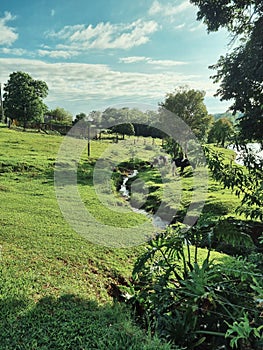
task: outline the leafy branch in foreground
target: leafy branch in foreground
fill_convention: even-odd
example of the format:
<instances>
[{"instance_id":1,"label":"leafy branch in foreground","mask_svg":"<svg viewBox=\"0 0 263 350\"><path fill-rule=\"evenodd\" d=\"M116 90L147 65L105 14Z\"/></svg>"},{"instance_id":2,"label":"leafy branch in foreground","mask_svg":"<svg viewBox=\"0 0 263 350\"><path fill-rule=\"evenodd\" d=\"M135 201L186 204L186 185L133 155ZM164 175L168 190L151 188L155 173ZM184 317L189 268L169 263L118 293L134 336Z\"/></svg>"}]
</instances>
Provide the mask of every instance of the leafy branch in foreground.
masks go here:
<instances>
[{"instance_id":1,"label":"leafy branch in foreground","mask_svg":"<svg viewBox=\"0 0 263 350\"><path fill-rule=\"evenodd\" d=\"M233 163L233 161L227 162L223 154L224 153L217 152L213 150L208 146L203 147L206 156L208 165L214 178L223 184L225 188L231 188L237 196L241 198L241 203L237 210L237 212L253 219L258 219L263 220L263 181L262 177L263 161L254 157L248 153L244 160L244 167Z\"/></svg>"},{"instance_id":2,"label":"leafy branch in foreground","mask_svg":"<svg viewBox=\"0 0 263 350\"><path fill-rule=\"evenodd\" d=\"M262 92L263 62L263 5L262 0L247 0L243 1L231 0L189 0L199 8L197 15L197 19L202 21L207 27L208 32L218 31L221 28L225 28L230 34L231 38L231 44L235 43L234 48L224 56L221 56L216 64L211 66L212 69L216 70L216 74L212 77L215 82L220 84L216 94L222 100L231 101L230 109L234 114L238 111L242 113L240 120L241 133L246 140L257 140L261 143L263 130L263 96Z\"/></svg>"},{"instance_id":3,"label":"leafy branch in foreground","mask_svg":"<svg viewBox=\"0 0 263 350\"><path fill-rule=\"evenodd\" d=\"M239 321L235 321L232 325L226 322L229 328L226 333L225 336L227 338L231 338L230 342L230 346L233 348L239 348L239 345L242 344L246 346L250 345L248 339L252 337L257 338L261 338L261 330L263 329L263 325L262 325L258 327L253 327L250 322L248 317L248 313L245 313L242 318L241 317Z\"/></svg>"},{"instance_id":4,"label":"leafy branch in foreground","mask_svg":"<svg viewBox=\"0 0 263 350\"><path fill-rule=\"evenodd\" d=\"M242 332L242 339L255 350L260 348L257 335L261 328L262 322L261 314L263 306L259 303L262 293L262 276L256 265L244 259L229 259L216 263L210 259L210 248L206 251L199 248L201 241L208 238L210 232L200 228L197 233L191 230L186 231L184 226L178 225L169 228L149 241L146 252L140 257L135 265L131 282L131 287L126 289L126 299L136 310L139 322L147 329L149 327L161 337L175 345L188 349L229 349L229 343L236 334L232 333L232 326L236 320L240 320L246 312L251 323L251 327L248 332ZM239 349L245 350L246 348L241 346Z\"/></svg>"}]
</instances>

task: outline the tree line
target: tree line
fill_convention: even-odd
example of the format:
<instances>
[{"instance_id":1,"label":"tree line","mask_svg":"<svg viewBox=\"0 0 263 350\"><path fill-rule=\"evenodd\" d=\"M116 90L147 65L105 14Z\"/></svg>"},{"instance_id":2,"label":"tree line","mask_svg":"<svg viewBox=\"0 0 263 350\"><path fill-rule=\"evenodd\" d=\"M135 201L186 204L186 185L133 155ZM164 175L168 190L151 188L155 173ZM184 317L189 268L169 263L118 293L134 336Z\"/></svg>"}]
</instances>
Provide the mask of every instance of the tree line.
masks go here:
<instances>
[{"instance_id":1,"label":"tree line","mask_svg":"<svg viewBox=\"0 0 263 350\"><path fill-rule=\"evenodd\" d=\"M157 111L147 111L143 112L135 107L131 109L126 107L120 108L109 107L102 112L98 111L93 111L88 114L82 112L78 114L74 118L72 114L63 108L59 107L49 110L47 106L43 101L48 95L48 87L46 82L34 79L27 73L18 71L11 74L7 83L4 88L4 115L10 121L21 126L25 129L28 127L42 128L46 129L52 125L52 129L59 131L63 134L67 133L72 125L77 124L85 128L90 120L92 125L100 129L108 129L112 134L121 135L123 139L125 135L146 136L162 138L168 137L160 130L160 126L164 121L163 114L168 110L181 118L191 129L200 140L206 140L219 143L224 147L226 141L230 139L234 132L233 123L227 118L222 118L216 121L208 113L204 102L205 92L184 87L180 87L173 92L166 95L164 102L161 102Z\"/></svg>"}]
</instances>

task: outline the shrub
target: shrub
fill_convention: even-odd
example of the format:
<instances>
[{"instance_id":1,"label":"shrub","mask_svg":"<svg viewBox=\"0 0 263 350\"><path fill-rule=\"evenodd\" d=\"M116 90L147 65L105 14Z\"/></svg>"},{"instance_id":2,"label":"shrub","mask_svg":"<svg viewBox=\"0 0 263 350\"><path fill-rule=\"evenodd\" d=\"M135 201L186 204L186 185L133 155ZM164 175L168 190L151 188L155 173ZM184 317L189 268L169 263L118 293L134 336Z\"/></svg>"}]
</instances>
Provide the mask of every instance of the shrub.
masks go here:
<instances>
[{"instance_id":1,"label":"shrub","mask_svg":"<svg viewBox=\"0 0 263 350\"><path fill-rule=\"evenodd\" d=\"M199 251L200 242L205 240L209 241L210 229L205 226L186 231L185 227L177 225L158 235L149 242L147 250L138 260L134 268L132 284L128 297L129 301L134 307L137 313L139 322L146 327L150 327L160 336L176 345L190 349L199 349L210 348L215 350L229 347L229 340L225 338L225 334L230 334L228 330L231 324L241 317L246 309L249 319L255 328L260 327L262 307L259 303L261 289L263 285L260 275L254 264L240 258L224 264L210 261L210 248L200 262ZM253 338L251 330L247 340L254 349L260 349ZM195 247L190 247L191 242Z\"/></svg>"}]
</instances>

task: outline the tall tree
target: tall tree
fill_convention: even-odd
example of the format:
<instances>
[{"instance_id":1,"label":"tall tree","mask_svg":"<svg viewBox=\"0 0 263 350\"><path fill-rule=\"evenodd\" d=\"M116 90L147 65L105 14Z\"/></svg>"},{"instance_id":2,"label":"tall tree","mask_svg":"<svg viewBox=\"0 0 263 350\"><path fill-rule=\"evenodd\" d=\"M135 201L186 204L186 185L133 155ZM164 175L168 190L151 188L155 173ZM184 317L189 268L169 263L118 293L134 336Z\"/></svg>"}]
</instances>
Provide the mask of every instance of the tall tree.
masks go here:
<instances>
[{"instance_id":1,"label":"tall tree","mask_svg":"<svg viewBox=\"0 0 263 350\"><path fill-rule=\"evenodd\" d=\"M47 96L48 92L48 88L47 84L43 81L39 80L35 80L28 74L24 72L18 71L20 72L14 72L10 74L9 79L7 83L4 88L4 107L5 115L12 120L16 119L17 121L21 122L25 130L29 122L34 121L42 121L44 113L47 109L46 105L43 103L43 99Z\"/></svg>"},{"instance_id":2,"label":"tall tree","mask_svg":"<svg viewBox=\"0 0 263 350\"><path fill-rule=\"evenodd\" d=\"M213 125L209 132L208 138L208 142L217 142L217 144L219 144L223 147L225 147L225 142L229 140L233 134L234 130L232 122L227 118L223 117L223 118L218 119Z\"/></svg>"},{"instance_id":3,"label":"tall tree","mask_svg":"<svg viewBox=\"0 0 263 350\"><path fill-rule=\"evenodd\" d=\"M75 124L80 121L84 121L84 119L88 116L84 113L82 112L76 115L74 120L73 123L74 124Z\"/></svg>"},{"instance_id":4,"label":"tall tree","mask_svg":"<svg viewBox=\"0 0 263 350\"><path fill-rule=\"evenodd\" d=\"M201 20L207 25L208 32L216 31L220 28L226 28L238 44L238 46L225 56L221 56L217 63L210 67L218 71L212 78L216 81L221 84L216 94L223 100L229 100L233 101L231 108L234 114L238 111L242 112L240 119L240 124L244 140L257 140L262 143L263 125L263 23L263 4L262 0L248 0L242 1L230 0L191 0L189 1L200 7L196 19Z\"/></svg>"},{"instance_id":5,"label":"tall tree","mask_svg":"<svg viewBox=\"0 0 263 350\"><path fill-rule=\"evenodd\" d=\"M102 127L106 128L109 126L127 123L130 123L131 119L133 119L131 109L130 111L128 107L117 108L111 107L109 107L102 113L101 118L101 123Z\"/></svg>"},{"instance_id":6,"label":"tall tree","mask_svg":"<svg viewBox=\"0 0 263 350\"><path fill-rule=\"evenodd\" d=\"M0 82L0 119L3 123L5 118L4 117L3 101L2 96L2 85Z\"/></svg>"},{"instance_id":7,"label":"tall tree","mask_svg":"<svg viewBox=\"0 0 263 350\"><path fill-rule=\"evenodd\" d=\"M55 109L48 112L49 117L50 115L50 120L53 122L61 124L70 125L72 124L72 120L73 118L72 114L63 108L61 107L56 107Z\"/></svg>"},{"instance_id":8,"label":"tall tree","mask_svg":"<svg viewBox=\"0 0 263 350\"><path fill-rule=\"evenodd\" d=\"M160 103L160 118L161 124L163 118L163 123L167 122L167 115L166 111L171 112L182 120L190 128L183 128L180 131L181 135L184 140L184 145L181 145L184 153L187 153L187 144L189 140L190 135L188 135L190 129L195 136L201 140L205 138L208 130L212 121L212 117L208 113L204 101L205 92L197 90L186 88L188 87L182 87L177 89L174 93L169 93L167 94L164 102ZM170 148L171 153L175 156L178 149L178 145L173 140L169 140L172 142L168 142ZM176 123L176 120L173 121L173 116L171 115L169 119L170 126L172 127L172 123ZM164 118L161 116L164 115Z\"/></svg>"},{"instance_id":9,"label":"tall tree","mask_svg":"<svg viewBox=\"0 0 263 350\"><path fill-rule=\"evenodd\" d=\"M175 114L183 120L191 129L195 136L201 139L205 137L207 131L211 123L211 117L208 113L206 107L204 103L205 92L199 90L189 89L186 87L182 87L177 89L174 93L169 93L167 94L164 102L160 103L161 107Z\"/></svg>"},{"instance_id":10,"label":"tall tree","mask_svg":"<svg viewBox=\"0 0 263 350\"><path fill-rule=\"evenodd\" d=\"M129 123L122 123L124 124L119 124L112 127L111 130L116 133L119 134L121 134L124 140L125 135L131 136L135 134L135 132L133 124Z\"/></svg>"}]
</instances>

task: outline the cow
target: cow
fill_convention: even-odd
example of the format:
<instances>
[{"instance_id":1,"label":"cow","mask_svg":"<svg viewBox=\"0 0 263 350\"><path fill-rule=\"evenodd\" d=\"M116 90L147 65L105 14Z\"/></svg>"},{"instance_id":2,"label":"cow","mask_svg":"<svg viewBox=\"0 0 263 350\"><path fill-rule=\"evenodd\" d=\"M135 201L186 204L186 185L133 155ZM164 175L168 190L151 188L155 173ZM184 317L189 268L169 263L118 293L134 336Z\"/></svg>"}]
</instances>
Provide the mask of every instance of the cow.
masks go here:
<instances>
[{"instance_id":1,"label":"cow","mask_svg":"<svg viewBox=\"0 0 263 350\"><path fill-rule=\"evenodd\" d=\"M155 167L153 166L158 166L159 164L159 159L157 156L156 159L155 157L151 163L151 168Z\"/></svg>"},{"instance_id":2,"label":"cow","mask_svg":"<svg viewBox=\"0 0 263 350\"><path fill-rule=\"evenodd\" d=\"M159 158L159 164L161 164L165 166L168 164L168 157L163 155L160 155Z\"/></svg>"},{"instance_id":3,"label":"cow","mask_svg":"<svg viewBox=\"0 0 263 350\"><path fill-rule=\"evenodd\" d=\"M161 155L159 156L154 158L151 164L152 169L155 166L166 166L168 163L168 157L163 155Z\"/></svg>"},{"instance_id":4,"label":"cow","mask_svg":"<svg viewBox=\"0 0 263 350\"><path fill-rule=\"evenodd\" d=\"M172 175L174 176L176 172L176 168L180 167L180 174L182 175L186 167L191 166L191 165L188 159L186 158L181 157L179 158L173 158L171 162L172 164Z\"/></svg>"}]
</instances>

